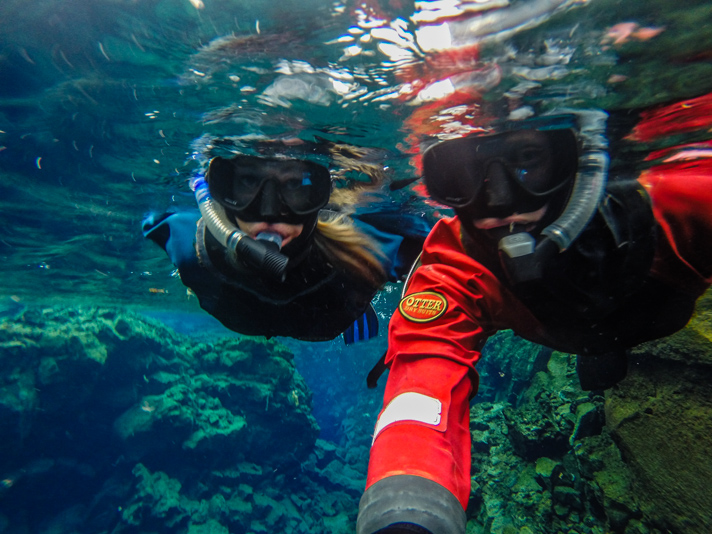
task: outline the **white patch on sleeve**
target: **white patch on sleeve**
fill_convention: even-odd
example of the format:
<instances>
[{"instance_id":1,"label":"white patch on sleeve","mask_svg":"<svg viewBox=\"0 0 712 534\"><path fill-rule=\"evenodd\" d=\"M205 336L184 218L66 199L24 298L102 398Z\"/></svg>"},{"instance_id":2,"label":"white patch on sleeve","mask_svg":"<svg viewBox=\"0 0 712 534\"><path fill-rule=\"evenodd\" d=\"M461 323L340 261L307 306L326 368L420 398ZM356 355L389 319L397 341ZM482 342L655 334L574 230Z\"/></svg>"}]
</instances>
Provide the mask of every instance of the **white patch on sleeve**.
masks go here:
<instances>
[{"instance_id":1,"label":"white patch on sleeve","mask_svg":"<svg viewBox=\"0 0 712 534\"><path fill-rule=\"evenodd\" d=\"M413 421L427 424L435 426L439 425L441 420L442 404L438 399L414 392L407 392L399 395L393 399L379 417L376 426L373 439L374 441L380 432L390 424L402 421Z\"/></svg>"}]
</instances>

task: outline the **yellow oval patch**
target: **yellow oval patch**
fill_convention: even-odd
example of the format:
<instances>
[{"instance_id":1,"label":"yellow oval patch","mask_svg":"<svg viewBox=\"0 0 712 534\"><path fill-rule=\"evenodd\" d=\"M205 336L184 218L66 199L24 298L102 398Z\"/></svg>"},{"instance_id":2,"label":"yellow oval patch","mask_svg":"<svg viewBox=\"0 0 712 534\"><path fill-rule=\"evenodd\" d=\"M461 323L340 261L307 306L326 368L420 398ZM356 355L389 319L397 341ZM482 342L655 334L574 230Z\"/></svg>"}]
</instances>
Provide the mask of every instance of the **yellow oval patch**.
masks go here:
<instances>
[{"instance_id":1,"label":"yellow oval patch","mask_svg":"<svg viewBox=\"0 0 712 534\"><path fill-rule=\"evenodd\" d=\"M447 302L444 296L438 293L429 291L425 291L412 294L404 297L399 304L399 309L402 315L408 320L419 323L431 321L441 316L447 310Z\"/></svg>"}]
</instances>

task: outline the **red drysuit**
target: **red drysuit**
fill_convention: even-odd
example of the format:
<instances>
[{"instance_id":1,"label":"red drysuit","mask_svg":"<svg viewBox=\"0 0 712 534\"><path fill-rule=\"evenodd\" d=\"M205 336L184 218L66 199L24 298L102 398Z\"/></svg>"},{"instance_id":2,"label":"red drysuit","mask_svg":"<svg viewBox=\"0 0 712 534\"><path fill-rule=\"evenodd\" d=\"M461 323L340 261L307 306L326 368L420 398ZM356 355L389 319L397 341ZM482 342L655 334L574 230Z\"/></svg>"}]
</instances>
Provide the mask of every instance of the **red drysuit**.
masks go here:
<instances>
[{"instance_id":1,"label":"red drysuit","mask_svg":"<svg viewBox=\"0 0 712 534\"><path fill-rule=\"evenodd\" d=\"M382 411L375 429L366 488L387 477L398 475L415 475L434 481L449 490L466 509L470 491L470 462L469 401L477 391L478 379L475 367L486 339L500 329L510 329L522 337L547 345L547 328L485 267L467 254L462 243L459 219L440 220L424 244L421 265L411 277L405 296L390 323L387 362L390 368ZM712 157L689 161L683 156L672 156L671 164L664 163L643 173L639 179L652 199L654 215L661 229L651 276L699 296L712 281Z\"/></svg>"}]
</instances>

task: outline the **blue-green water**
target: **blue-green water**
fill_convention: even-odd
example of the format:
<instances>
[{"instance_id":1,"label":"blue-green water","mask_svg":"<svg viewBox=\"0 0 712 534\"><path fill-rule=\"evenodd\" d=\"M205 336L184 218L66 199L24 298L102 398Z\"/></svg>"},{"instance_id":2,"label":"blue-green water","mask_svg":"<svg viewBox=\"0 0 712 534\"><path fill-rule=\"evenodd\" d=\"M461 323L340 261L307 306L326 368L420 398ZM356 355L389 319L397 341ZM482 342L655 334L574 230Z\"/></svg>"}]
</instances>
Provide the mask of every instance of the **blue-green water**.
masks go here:
<instances>
[{"instance_id":1,"label":"blue-green water","mask_svg":"<svg viewBox=\"0 0 712 534\"><path fill-rule=\"evenodd\" d=\"M32 3L6 0L0 5L0 211L5 232L0 245L3 293L30 301L36 298L194 308L159 251L142 240L137 229L144 212L194 204L186 182L195 165L191 157L198 141L212 136L262 135L272 137L311 134L382 150L381 157L395 179L413 176L415 171L406 155L415 148L418 134L413 125L423 121L415 104L419 88L448 75L446 67L433 66L435 54L426 40L419 46L416 32L436 15L428 16L428 2L327 2L326 0L276 2L213 0L197 10L188 0L68 2L49 0ZM600 107L635 120L628 112L710 91L710 6L704 0L628 2L610 0L542 3L547 5L572 4L549 17L546 10L528 27L523 23L511 29L470 39L481 43L479 61L471 66L482 74L473 81L483 102L496 102L501 112L532 106ZM615 45L610 28L632 21L638 28L663 30L653 37L632 31ZM513 7L543 2L512 1Z\"/></svg>"},{"instance_id":2,"label":"blue-green water","mask_svg":"<svg viewBox=\"0 0 712 534\"><path fill-rule=\"evenodd\" d=\"M0 295L3 318L12 318L26 308L113 306L140 311L205 342L227 332L208 321L160 249L140 237L140 222L146 212L195 204L187 182L199 164L201 149L215 137L320 138L365 147L382 163L390 181L417 176L412 154L434 123L442 130L463 128L460 118L450 113L428 115L428 96L436 92L433 82L467 71L465 87L486 112L500 118L567 107L604 109L611 114L611 140L620 140L645 109L712 92L712 7L708 0L502 0L458 2L283 0L276 2L245 0L36 0L0 0ZM364 377L385 346L385 336L363 348L344 349L339 342L307 345L286 340L315 397L313 410L325 440L341 444L364 442L380 405L379 393L365 392ZM172 531L155 518L138 527L111 520L85 524L55 519L79 502L58 504L42 519L39 504L18 515L2 506L23 507L23 500L10 500L19 483L0 488L0 532ZM613 146L613 169L637 169L650 147L623 140ZM358 496L347 492L351 507L343 524L313 521L290 527L295 532L349 532ZM412 187L387 194L434 219L440 215ZM393 287L378 303L383 332L399 288ZM428 37L445 23L451 24L450 45ZM75 471L62 463L68 487L80 494ZM52 469L32 463L25 471L44 475ZM120 505L119 497L95 502L95 507ZM58 479L52 478L47 499L56 499ZM5 392L16 378L12 369L0 369L7 377ZM366 448L350 465L364 467ZM490 393L493 400L513 393L502 384L503 394ZM233 530L261 532L259 524ZM92 487L111 493L96 477ZM185 519L173 531L186 531ZM669 142L680 143L688 139L680 135ZM39 483L31 494L43 492Z\"/></svg>"}]
</instances>

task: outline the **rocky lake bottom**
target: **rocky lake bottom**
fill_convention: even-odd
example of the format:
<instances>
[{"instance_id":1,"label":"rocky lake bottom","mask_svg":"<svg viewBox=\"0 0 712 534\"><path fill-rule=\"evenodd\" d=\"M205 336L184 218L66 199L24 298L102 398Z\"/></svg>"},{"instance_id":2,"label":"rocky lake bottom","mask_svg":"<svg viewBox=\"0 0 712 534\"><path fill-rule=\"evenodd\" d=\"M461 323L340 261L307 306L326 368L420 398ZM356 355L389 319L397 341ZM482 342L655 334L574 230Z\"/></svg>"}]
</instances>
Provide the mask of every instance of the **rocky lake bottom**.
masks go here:
<instances>
[{"instance_id":1,"label":"rocky lake bottom","mask_svg":"<svg viewBox=\"0 0 712 534\"><path fill-rule=\"evenodd\" d=\"M297 533L354 533L359 498L364 486L372 428L380 399L368 390L344 398L342 432L335 440L321 439L319 425L313 414L313 393L301 376L292 350L280 342L244 337L219 339L208 343L174 332L159 321L121 309L56 307L18 310L0 321L0 533ZM708 295L688 327L672 337L637 347L630 356L628 378L610 390L586 392L579 387L573 356L538 347L504 332L495 336L486 348L481 370L481 388L471 407L472 491L468 510L468 534L707 534L712 520L712 333Z\"/></svg>"}]
</instances>

